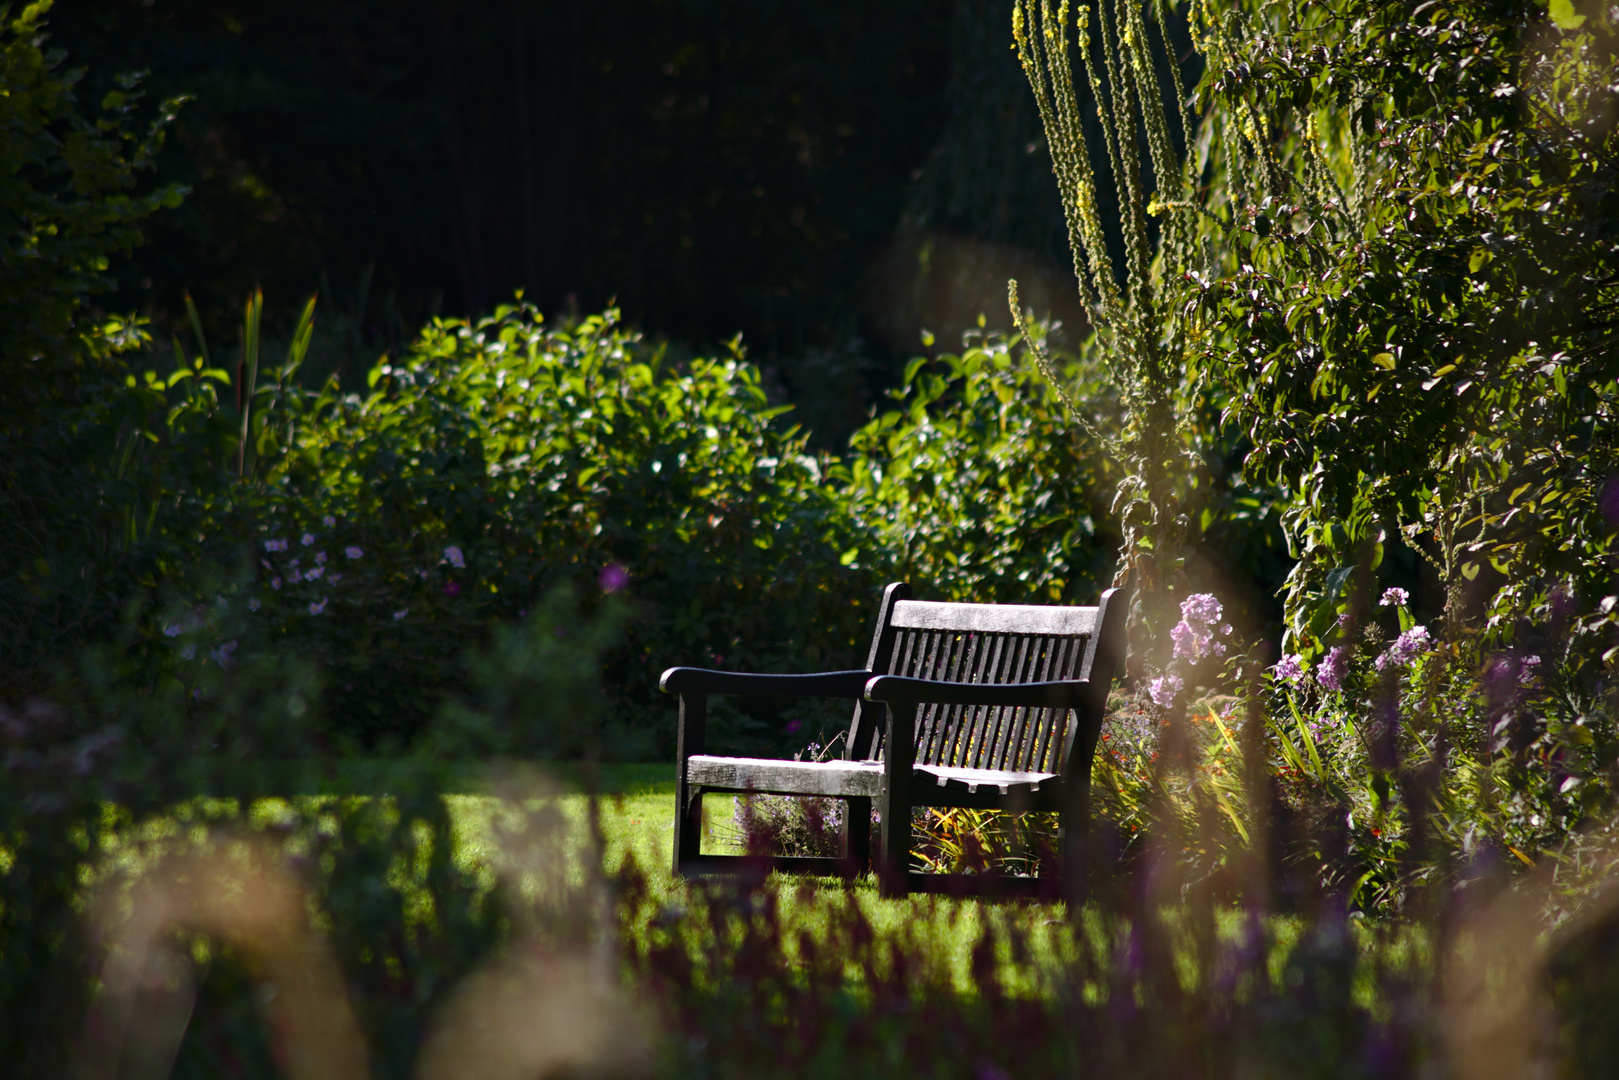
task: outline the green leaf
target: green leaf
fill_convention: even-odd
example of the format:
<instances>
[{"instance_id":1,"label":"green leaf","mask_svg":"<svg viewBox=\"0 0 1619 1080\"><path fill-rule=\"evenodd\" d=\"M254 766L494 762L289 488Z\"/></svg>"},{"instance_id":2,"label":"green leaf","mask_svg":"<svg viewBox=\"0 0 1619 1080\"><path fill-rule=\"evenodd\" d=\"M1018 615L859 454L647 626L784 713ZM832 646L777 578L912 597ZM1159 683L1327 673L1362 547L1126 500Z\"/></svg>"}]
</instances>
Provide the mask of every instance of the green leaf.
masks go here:
<instances>
[{"instance_id":1,"label":"green leaf","mask_svg":"<svg viewBox=\"0 0 1619 1080\"><path fill-rule=\"evenodd\" d=\"M1586 16L1574 14L1571 0L1549 0L1548 8L1550 17L1554 24L1561 30L1570 31L1580 29L1586 21Z\"/></svg>"},{"instance_id":2,"label":"green leaf","mask_svg":"<svg viewBox=\"0 0 1619 1080\"><path fill-rule=\"evenodd\" d=\"M1372 358L1372 362L1377 366L1389 370L1394 370L1396 366L1396 361L1394 355L1388 352L1382 352L1375 354Z\"/></svg>"}]
</instances>

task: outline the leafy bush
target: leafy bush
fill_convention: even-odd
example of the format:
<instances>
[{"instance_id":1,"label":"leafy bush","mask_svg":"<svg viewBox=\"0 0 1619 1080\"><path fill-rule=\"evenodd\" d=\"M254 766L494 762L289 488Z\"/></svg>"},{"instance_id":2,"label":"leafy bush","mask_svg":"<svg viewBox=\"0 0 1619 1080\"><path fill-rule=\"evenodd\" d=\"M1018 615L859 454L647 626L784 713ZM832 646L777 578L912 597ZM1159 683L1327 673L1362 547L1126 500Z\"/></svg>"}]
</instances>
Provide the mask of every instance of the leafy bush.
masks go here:
<instances>
[{"instance_id":1,"label":"leafy bush","mask_svg":"<svg viewBox=\"0 0 1619 1080\"><path fill-rule=\"evenodd\" d=\"M46 49L43 25L49 2L0 11L0 318L7 329L0 342L0 560L0 700L10 700L50 684L50 665L80 645L117 610L101 580L128 544L130 530L126 432L85 415L115 393L123 375L113 357L145 340L139 318L109 316L91 306L91 297L110 289L109 260L132 249L150 215L180 202L183 186L139 187L140 173L149 170L180 101L165 101L145 126L138 125L139 78L125 77L102 100L94 118L84 115L74 93L85 72L64 67L64 54Z\"/></svg>"},{"instance_id":2,"label":"leafy bush","mask_svg":"<svg viewBox=\"0 0 1619 1080\"><path fill-rule=\"evenodd\" d=\"M842 496L872 536L861 560L940 598L981 601L1093 603L1099 587L1109 580L1118 540L1108 507L1119 478L1101 443L1067 418L1054 392L1026 356L1014 351L1019 339L983 332L968 336L961 353L911 360L901 387L890 394L901 406L877 417L853 435ZM1094 427L1110 428L1118 424L1118 405L1096 368L1073 360L1066 369Z\"/></svg>"}]
</instances>

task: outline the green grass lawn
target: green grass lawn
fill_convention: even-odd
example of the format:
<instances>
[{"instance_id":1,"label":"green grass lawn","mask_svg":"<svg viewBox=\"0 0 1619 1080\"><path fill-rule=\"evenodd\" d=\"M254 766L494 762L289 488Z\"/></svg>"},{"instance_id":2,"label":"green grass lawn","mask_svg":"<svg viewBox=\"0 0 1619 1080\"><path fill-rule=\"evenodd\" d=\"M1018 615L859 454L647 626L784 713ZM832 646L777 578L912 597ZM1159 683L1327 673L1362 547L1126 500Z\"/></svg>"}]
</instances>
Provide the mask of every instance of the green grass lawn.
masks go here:
<instances>
[{"instance_id":1,"label":"green grass lawn","mask_svg":"<svg viewBox=\"0 0 1619 1080\"><path fill-rule=\"evenodd\" d=\"M484 889L492 889L503 875L515 875L525 890L561 862L573 886L585 880L592 790L608 872L620 870L630 858L645 873L651 899L670 910L689 910L701 901L690 885L669 872L675 799L672 764L606 765L590 772L576 765L461 771L445 786L456 864ZM972 949L988 923L1001 932L1001 977L1007 986L1036 994L1073 948L1063 907L1051 904L997 902L924 895L898 900L881 899L871 877L860 878L847 889L840 880L775 875L767 882L793 950L801 930L817 940L841 903L854 902L875 933L908 943L910 956L925 956L943 979L969 992ZM410 775L393 762L341 761L332 773L305 778L292 794L255 800L244 817L251 829L334 829L342 811L379 800L392 804L392 792L404 789ZM161 818L137 823L110 808L106 838L110 867L136 878L146 860L163 850L205 841L212 823L242 821L233 801L198 797ZM706 800L705 851L737 851L730 823L732 800L719 795ZM1267 915L1273 976L1278 977L1301 928L1298 919ZM1246 912L1232 905L1215 913L1219 934L1234 940L1245 927ZM563 826L537 848L524 830L549 811ZM1005 931L1014 931L1028 944L1027 960L1014 966ZM1360 930L1362 949L1388 953L1386 936ZM410 896L410 875L396 867L388 873L388 885ZM288 848L301 850L296 835Z\"/></svg>"}]
</instances>

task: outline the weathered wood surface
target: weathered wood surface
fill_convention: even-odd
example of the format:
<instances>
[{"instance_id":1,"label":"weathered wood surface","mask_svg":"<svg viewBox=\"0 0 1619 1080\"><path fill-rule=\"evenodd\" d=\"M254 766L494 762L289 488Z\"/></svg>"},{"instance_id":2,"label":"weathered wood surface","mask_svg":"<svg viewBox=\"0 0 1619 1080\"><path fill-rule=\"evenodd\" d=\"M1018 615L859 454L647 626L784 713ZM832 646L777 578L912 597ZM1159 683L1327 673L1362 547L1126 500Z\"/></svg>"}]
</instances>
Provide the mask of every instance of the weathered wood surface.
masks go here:
<instances>
[{"instance_id":1,"label":"weathered wood surface","mask_svg":"<svg viewBox=\"0 0 1619 1080\"><path fill-rule=\"evenodd\" d=\"M666 670L660 680L660 688L666 692L685 693L695 692L763 696L807 696L857 699L861 694L872 673L865 669L809 674L765 674L743 673L687 667L679 667Z\"/></svg>"},{"instance_id":2,"label":"weathered wood surface","mask_svg":"<svg viewBox=\"0 0 1619 1080\"><path fill-rule=\"evenodd\" d=\"M689 782L705 788L777 794L874 797L880 795L883 773L882 762L854 762L843 760L808 762L786 760L706 756L688 758L687 771Z\"/></svg>"},{"instance_id":3,"label":"weathered wood surface","mask_svg":"<svg viewBox=\"0 0 1619 1080\"><path fill-rule=\"evenodd\" d=\"M737 863L739 857L700 853L700 797L706 792L749 792L841 798L850 828L844 859L777 859L780 869L819 873L859 873L871 855L866 826L875 799L881 821L880 848L872 862L887 896L914 890L1052 896L1060 886L1051 880L1011 877L918 875L908 869L912 809L919 805L1057 811L1064 825L1064 865L1079 866L1076 836L1087 828L1089 772L1108 688L1124 661L1124 617L1127 595L1108 589L1097 608L913 602L909 586L896 582L885 590L866 669L805 675L768 675L673 667L663 674L662 688L680 694L675 861L677 872L702 872ZM856 699L844 759L820 763L706 754L706 697L709 693L846 697Z\"/></svg>"},{"instance_id":4,"label":"weathered wood surface","mask_svg":"<svg viewBox=\"0 0 1619 1080\"><path fill-rule=\"evenodd\" d=\"M881 793L884 770L883 762L853 762L842 760L816 762L698 755L687 759L687 783L709 790L777 794L878 797ZM913 785L1007 795L1020 788L1032 793L1061 783L1059 774L1050 773L913 765Z\"/></svg>"},{"instance_id":5,"label":"weathered wood surface","mask_svg":"<svg viewBox=\"0 0 1619 1080\"><path fill-rule=\"evenodd\" d=\"M985 604L902 601L894 605L893 624L896 628L969 632L994 632L1024 635L1089 636L1095 631L1097 608L998 604Z\"/></svg>"}]
</instances>

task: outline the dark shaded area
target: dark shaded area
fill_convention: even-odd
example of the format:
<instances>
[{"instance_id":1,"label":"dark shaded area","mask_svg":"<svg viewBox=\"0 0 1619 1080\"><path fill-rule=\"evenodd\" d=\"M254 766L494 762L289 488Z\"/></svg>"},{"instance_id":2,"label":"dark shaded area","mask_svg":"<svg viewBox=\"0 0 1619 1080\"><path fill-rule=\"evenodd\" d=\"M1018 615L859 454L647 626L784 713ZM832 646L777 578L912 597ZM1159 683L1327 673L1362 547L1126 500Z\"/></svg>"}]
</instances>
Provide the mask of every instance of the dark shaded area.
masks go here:
<instances>
[{"instance_id":1,"label":"dark shaded area","mask_svg":"<svg viewBox=\"0 0 1619 1080\"><path fill-rule=\"evenodd\" d=\"M701 347L738 333L825 444L841 443L929 326L950 349L981 312L1004 320L1005 276L1026 280L1025 296L1076 327L1065 230L1035 111L1010 43L1009 8L995 1L791 4L732 0L621 0L463 5L423 0L252 5L230 0L92 0L51 12L52 43L88 70L85 100L98 99L118 71L147 70L149 98L191 94L160 161L161 177L191 186L185 206L153 223L147 244L123 266L108 308L145 310L163 335L183 313L181 294L190 289L214 338L230 337L243 296L262 284L272 321L317 287L325 294L324 324L350 323L367 350L398 346L430 314L482 315L520 288L545 311L593 310L613 300L650 332Z\"/></svg>"}]
</instances>

